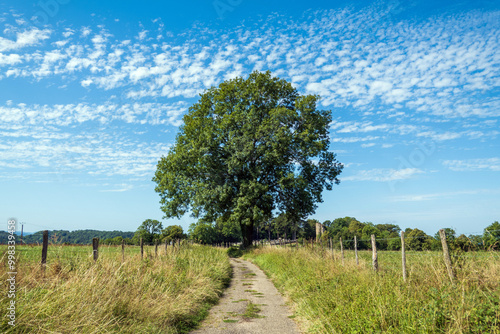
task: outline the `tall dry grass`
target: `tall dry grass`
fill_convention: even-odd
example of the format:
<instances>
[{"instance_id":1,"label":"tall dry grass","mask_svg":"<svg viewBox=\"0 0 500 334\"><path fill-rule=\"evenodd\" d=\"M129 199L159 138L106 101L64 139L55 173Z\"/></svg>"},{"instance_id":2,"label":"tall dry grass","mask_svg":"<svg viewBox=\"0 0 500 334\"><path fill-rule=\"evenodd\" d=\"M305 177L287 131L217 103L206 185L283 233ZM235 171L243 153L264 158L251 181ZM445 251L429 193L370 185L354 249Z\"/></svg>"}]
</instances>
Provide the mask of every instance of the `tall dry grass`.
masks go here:
<instances>
[{"instance_id":1,"label":"tall dry grass","mask_svg":"<svg viewBox=\"0 0 500 334\"><path fill-rule=\"evenodd\" d=\"M376 274L371 267L371 252L360 252L360 265L356 265L353 252L347 252L344 266L336 253L335 262L330 251L307 248L298 249L266 247L244 255L261 267L272 279L276 285L292 302L297 318L307 332L316 333L500 333L500 257L498 253L487 253L463 254L454 257L457 280L451 284L440 252L409 252L407 258L409 277L405 283L402 278L400 252L379 252L380 271Z\"/></svg>"},{"instance_id":2,"label":"tall dry grass","mask_svg":"<svg viewBox=\"0 0 500 334\"><path fill-rule=\"evenodd\" d=\"M41 271L39 261L23 255L22 248L17 252L21 254L17 264L17 294L16 298L17 312L16 324L14 328L7 324L8 319L3 317L0 327L4 333L180 333L187 332L203 318L211 304L215 302L230 278L231 270L227 256L223 250L194 245L154 257L151 251L143 261L134 250L135 255L127 254L126 261L122 264L120 251L104 253L95 264L88 255L77 257L80 253L70 246L58 246L59 257L49 257L45 272ZM0 275L3 284L5 284L7 271L4 255ZM0 302L0 308L6 311L9 300L3 293ZM33 253L40 254L41 246Z\"/></svg>"}]
</instances>

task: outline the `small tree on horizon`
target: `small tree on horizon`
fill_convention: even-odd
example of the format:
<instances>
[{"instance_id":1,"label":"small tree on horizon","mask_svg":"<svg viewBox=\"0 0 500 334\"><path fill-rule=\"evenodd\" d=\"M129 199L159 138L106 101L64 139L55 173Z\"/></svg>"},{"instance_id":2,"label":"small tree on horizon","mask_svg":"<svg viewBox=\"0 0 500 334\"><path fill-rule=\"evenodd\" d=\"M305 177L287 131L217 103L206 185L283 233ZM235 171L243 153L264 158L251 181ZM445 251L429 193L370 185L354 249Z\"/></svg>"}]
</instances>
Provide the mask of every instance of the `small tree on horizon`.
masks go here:
<instances>
[{"instance_id":1,"label":"small tree on horizon","mask_svg":"<svg viewBox=\"0 0 500 334\"><path fill-rule=\"evenodd\" d=\"M163 241L167 240L166 241L170 243L173 240L181 239L185 239L186 237L182 228L180 225L170 225L161 231L161 240Z\"/></svg>"},{"instance_id":2,"label":"small tree on horizon","mask_svg":"<svg viewBox=\"0 0 500 334\"><path fill-rule=\"evenodd\" d=\"M162 223L157 220L147 219L139 226L133 238L134 243L138 244L141 237L144 243L151 244L156 241L159 241L160 239L162 228Z\"/></svg>"}]
</instances>

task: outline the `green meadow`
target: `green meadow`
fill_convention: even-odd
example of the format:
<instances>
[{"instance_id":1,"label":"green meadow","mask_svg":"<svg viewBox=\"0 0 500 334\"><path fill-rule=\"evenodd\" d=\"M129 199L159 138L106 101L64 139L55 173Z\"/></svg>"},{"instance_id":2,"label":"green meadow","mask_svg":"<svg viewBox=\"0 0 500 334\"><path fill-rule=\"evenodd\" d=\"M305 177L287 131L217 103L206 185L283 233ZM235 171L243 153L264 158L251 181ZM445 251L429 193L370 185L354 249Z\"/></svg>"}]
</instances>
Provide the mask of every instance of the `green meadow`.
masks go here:
<instances>
[{"instance_id":1,"label":"green meadow","mask_svg":"<svg viewBox=\"0 0 500 334\"><path fill-rule=\"evenodd\" d=\"M248 253L244 257L260 266L289 300L296 319L304 331L311 333L494 333L500 333L500 254L496 252L481 252L454 254L453 261L457 277L453 283L448 276L441 252L407 252L407 269L408 277L405 283L402 277L401 252L378 251L379 271L373 272L371 259L372 253L368 251L359 251L359 266L355 262L354 251L346 251L343 265L340 252L321 249L264 247Z\"/></svg>"}]
</instances>

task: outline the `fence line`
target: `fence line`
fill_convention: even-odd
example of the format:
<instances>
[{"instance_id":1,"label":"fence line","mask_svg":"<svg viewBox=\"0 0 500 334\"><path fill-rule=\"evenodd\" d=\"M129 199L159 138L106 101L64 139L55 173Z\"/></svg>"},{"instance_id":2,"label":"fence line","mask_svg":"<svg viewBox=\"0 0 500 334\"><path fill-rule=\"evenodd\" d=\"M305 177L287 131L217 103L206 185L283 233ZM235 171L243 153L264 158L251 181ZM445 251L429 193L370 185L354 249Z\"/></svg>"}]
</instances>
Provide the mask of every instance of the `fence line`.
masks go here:
<instances>
[{"instance_id":1,"label":"fence line","mask_svg":"<svg viewBox=\"0 0 500 334\"><path fill-rule=\"evenodd\" d=\"M451 283L456 279L454 263L462 258L491 258L500 259L500 252L490 252L487 254L472 254L468 253L454 254L450 254L444 229L440 229L439 233L441 241L442 250L442 254L434 254L427 251L418 251L418 256L443 256L444 261ZM318 248L323 249L330 248L332 260L336 261L334 250L334 242L332 238L328 240L309 241L303 240L300 244L297 238L293 239L284 239L280 238L275 240L254 240L254 246L287 247L295 247L296 250L299 246L313 249ZM71 249L71 253L85 253L93 257L94 262L98 262L99 254L112 254L111 250L117 249L121 245L99 245L99 239L94 237L91 251L87 245L75 245L76 249ZM402 270L402 277L405 282L407 278L406 262L408 258L412 259L417 253L413 252L407 253L405 240L414 238L405 237L404 232L401 230L401 268L397 268L392 266L386 266L386 268ZM60 248L53 250L54 244L49 245L48 240L48 231L43 231L43 236L41 260L41 264L42 270L45 270L47 259L53 256L59 257ZM398 239L400 238L387 238L377 239L375 235L371 235L372 267L375 272L380 271L380 265L377 250L377 241L393 239ZM358 241L369 241L365 239L358 240L356 235L353 240L344 240L341 238L337 241L340 245L340 257L343 266L345 262L344 243L354 241L354 253L357 266L359 265L358 248ZM158 242L146 245L141 238L140 241L140 255L142 260L144 257L144 246L150 247L154 246L154 257L158 257ZM191 241L181 241L180 239L171 241L171 252L178 250L181 245ZM229 247L238 246L242 243L232 242L225 242L214 245L217 247ZM132 248L137 249L136 246L126 247L124 239L121 244L122 262L125 262L125 253L126 248ZM39 252L39 249L34 249L26 248L17 250L21 253L34 251ZM165 254L168 254L170 244L165 240ZM384 269L384 264L382 261L382 269ZM148 248L151 252L153 248ZM153 256L146 253L147 256Z\"/></svg>"},{"instance_id":2,"label":"fence line","mask_svg":"<svg viewBox=\"0 0 500 334\"><path fill-rule=\"evenodd\" d=\"M77 245L55 244L49 244L48 229L43 232L43 237L41 253L41 259L40 263L42 272L44 272L47 266L47 262L52 258L61 259L62 247L72 247L69 251L65 251L64 256L70 258L75 255L75 253L81 254L86 253L88 257L92 257L93 261L97 262L100 254L119 254L119 251L115 253L110 250L112 250L121 248L121 258L122 262L125 262L125 249L138 247L134 245L125 245L125 241L123 240L121 245L99 245L99 238L92 238L92 245ZM20 254L32 254L40 252L40 248L25 244L22 247L15 250ZM140 243L140 255L142 260L144 256L144 246L154 246L154 257L158 257L158 243L150 244L146 245L141 238ZM172 240L172 248L171 252L178 250L183 246L187 244L192 244L192 241L183 241L179 240ZM169 241L165 241L165 250L164 254L167 255L169 250L167 247Z\"/></svg>"},{"instance_id":3,"label":"fence line","mask_svg":"<svg viewBox=\"0 0 500 334\"><path fill-rule=\"evenodd\" d=\"M405 240L410 239L416 239L406 237L404 231L401 231L401 236L397 238L388 238L378 239L375 235L371 235L371 239L369 239L371 245L372 261L372 268L376 273L381 269L377 249L377 241L392 239L401 239L401 249L398 251L386 251L389 252L401 252L401 267L391 266L386 266L382 263L383 270L389 269L399 271L401 270L403 281L407 281L408 276L407 265L407 258L413 259L416 256L428 256L443 257L444 266L453 285L456 279L455 266L454 261L458 261L463 258L489 258L493 257L500 260L500 252L488 251L488 254L478 254L469 252L465 253L450 253L444 228L439 230L441 249L441 254L437 253L433 253L429 250L415 251L407 252ZM266 240L266 242L258 241L254 244L261 245L267 245L271 247L276 246L281 246L288 247L287 244L295 244L295 247L301 247L305 248L326 250L325 245L327 249L331 250L331 258L336 261L334 254L334 244L332 238L326 239L324 244L322 239L311 238L310 240L303 240L300 245L297 240L285 240L281 239L273 240ZM355 235L353 240L346 240L354 242L354 256L356 261L356 265L359 265L358 249L357 245L359 241ZM340 245L340 253L341 264L344 265L344 243L347 241L339 238L337 245ZM366 238L360 241L368 241Z\"/></svg>"}]
</instances>

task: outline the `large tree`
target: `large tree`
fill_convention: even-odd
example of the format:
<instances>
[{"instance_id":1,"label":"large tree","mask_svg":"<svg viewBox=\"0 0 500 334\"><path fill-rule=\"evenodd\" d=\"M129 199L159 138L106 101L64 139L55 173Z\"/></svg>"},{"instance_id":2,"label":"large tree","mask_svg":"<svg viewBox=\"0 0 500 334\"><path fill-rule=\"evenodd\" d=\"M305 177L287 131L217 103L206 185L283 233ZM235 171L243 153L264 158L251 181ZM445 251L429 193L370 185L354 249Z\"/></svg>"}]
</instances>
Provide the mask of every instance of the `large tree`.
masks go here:
<instances>
[{"instance_id":1,"label":"large tree","mask_svg":"<svg viewBox=\"0 0 500 334\"><path fill-rule=\"evenodd\" d=\"M189 211L196 217L206 222L222 222L240 225L244 247L252 244L254 226L269 220L276 211L288 213L297 218L314 213L318 202L322 202L322 192L325 188L331 190L343 166L337 162L335 154L329 151L329 139L328 126L331 121L331 112L317 109L318 95L299 95L289 82L272 76L268 73L253 72L248 79L238 78L226 81L200 95L200 100L192 106L184 117L175 144L159 162L153 179L157 184L156 190L160 196L161 207L167 217L179 217Z\"/></svg>"}]
</instances>

